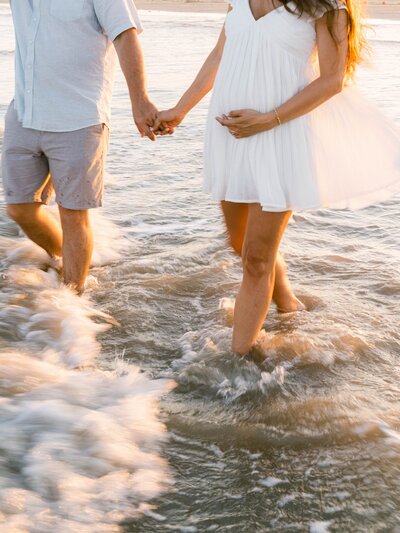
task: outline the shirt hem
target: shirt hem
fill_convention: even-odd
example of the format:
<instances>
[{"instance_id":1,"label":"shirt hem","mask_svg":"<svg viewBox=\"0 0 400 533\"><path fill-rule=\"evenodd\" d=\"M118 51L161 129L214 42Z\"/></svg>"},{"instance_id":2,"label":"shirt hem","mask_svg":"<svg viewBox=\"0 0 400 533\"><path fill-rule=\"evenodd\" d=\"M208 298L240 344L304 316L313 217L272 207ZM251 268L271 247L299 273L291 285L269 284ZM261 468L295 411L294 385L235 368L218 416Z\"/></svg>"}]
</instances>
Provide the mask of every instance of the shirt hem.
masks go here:
<instances>
[{"instance_id":1,"label":"shirt hem","mask_svg":"<svg viewBox=\"0 0 400 533\"><path fill-rule=\"evenodd\" d=\"M101 124L105 124L109 130L110 128L110 120L100 117L81 124L68 127L56 127L49 125L44 124L36 125L27 124L26 122L22 121L22 127L26 129L31 129L37 131L52 133L65 133L70 132L77 131Z\"/></svg>"}]
</instances>

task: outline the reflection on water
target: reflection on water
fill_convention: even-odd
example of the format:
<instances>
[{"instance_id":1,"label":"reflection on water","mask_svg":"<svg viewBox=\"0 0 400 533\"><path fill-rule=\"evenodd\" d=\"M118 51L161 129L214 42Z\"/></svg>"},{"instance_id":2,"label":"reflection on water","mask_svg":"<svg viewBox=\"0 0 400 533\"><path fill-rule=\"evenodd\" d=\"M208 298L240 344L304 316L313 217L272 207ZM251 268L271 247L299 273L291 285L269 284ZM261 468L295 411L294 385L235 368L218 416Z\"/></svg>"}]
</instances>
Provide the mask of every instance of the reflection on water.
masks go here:
<instances>
[{"instance_id":1,"label":"reflection on water","mask_svg":"<svg viewBox=\"0 0 400 533\"><path fill-rule=\"evenodd\" d=\"M324 211L294 215L283 245L298 294L305 300L310 312L283 316L272 309L258 347L268 357L263 361L237 358L229 352L234 297L240 280L240 264L227 248L219 211L201 191L201 153L206 101L193 114L175 138L160 139L156 144L142 142L134 135L124 85L120 76L116 88L114 122L105 210L93 219L97 237L93 274L97 280L82 300L59 285L43 254L19 236L14 226L0 214L0 432L0 525L8 531L112 532L203 531L262 532L266 531L359 532L397 531L400 526L399 328L400 262L398 233L399 207L397 200L354 213ZM170 105L192 76L218 34L221 15L143 13L147 31L143 36L153 97L162 106ZM375 26L376 70L366 70L361 75L363 90L400 123L398 95L400 49L398 24L380 23ZM0 113L2 118L12 93L12 43L8 8L0 5L0 67L4 81L0 89Z\"/></svg>"}]
</instances>

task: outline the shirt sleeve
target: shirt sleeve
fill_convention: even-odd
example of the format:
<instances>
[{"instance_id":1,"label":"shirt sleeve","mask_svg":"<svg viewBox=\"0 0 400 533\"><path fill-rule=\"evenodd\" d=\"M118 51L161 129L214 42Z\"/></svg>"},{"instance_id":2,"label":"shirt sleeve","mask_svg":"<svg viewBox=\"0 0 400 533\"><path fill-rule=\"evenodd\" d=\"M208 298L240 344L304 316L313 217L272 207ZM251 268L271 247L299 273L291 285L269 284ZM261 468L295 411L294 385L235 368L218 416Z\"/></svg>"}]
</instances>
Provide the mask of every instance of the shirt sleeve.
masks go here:
<instances>
[{"instance_id":1,"label":"shirt sleeve","mask_svg":"<svg viewBox=\"0 0 400 533\"><path fill-rule=\"evenodd\" d=\"M140 34L143 30L137 9L133 0L93 0L94 9L99 22L104 31L113 42L122 32L123 32L134 27Z\"/></svg>"}]
</instances>

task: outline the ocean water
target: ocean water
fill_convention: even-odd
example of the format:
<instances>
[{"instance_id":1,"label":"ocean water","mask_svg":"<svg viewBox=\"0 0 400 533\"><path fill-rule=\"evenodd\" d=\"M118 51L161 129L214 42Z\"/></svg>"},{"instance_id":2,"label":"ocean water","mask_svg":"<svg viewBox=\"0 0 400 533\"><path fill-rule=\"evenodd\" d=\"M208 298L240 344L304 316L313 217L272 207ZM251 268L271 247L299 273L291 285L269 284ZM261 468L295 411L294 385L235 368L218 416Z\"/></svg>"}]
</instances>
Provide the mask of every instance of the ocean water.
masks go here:
<instances>
[{"instance_id":1,"label":"ocean water","mask_svg":"<svg viewBox=\"0 0 400 533\"><path fill-rule=\"evenodd\" d=\"M233 301L240 279L240 263L228 249L219 209L201 191L201 152L207 101L203 102L173 138L164 138L153 144L140 139L133 128L125 86L120 74L116 86L105 208L93 215L96 243L90 289L81 300L60 285L42 252L28 242L1 211L0 215L0 531L5 533L84 532L270 532L400 532L400 343L399 320L400 273L399 202L395 200L357 212L325 211L294 215L282 245L296 290L310 308L308 313L281 316L272 308L261 341L267 356L264 362L255 363L232 355L229 350ZM215 41L223 19L222 15L142 12L147 31L143 34L152 97L161 108L171 105L190 80ZM374 62L360 74L362 89L400 125L400 23L371 21ZM13 40L9 7L0 6L0 132L13 89Z\"/></svg>"}]
</instances>

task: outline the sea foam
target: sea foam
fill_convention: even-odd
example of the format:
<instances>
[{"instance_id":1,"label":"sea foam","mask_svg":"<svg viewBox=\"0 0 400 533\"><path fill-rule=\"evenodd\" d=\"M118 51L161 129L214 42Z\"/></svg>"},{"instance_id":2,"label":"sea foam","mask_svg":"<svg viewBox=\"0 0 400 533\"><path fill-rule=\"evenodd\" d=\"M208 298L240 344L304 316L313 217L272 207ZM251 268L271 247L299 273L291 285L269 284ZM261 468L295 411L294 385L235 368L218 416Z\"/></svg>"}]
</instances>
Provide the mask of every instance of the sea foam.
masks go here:
<instances>
[{"instance_id":1,"label":"sea foam","mask_svg":"<svg viewBox=\"0 0 400 533\"><path fill-rule=\"evenodd\" d=\"M101 368L101 345L96 337L116 322L97 308L88 296L79 297L61 283L56 272L50 268L46 271L41 268L49 263L47 255L26 239L8 237L1 239L0 250L2 277L0 288L0 337L7 341L7 349L0 349L0 530L22 533L116 532L120 530L119 523L153 508L148 501L170 486L172 479L168 464L160 455L160 448L169 435L159 418L159 398L174 386L170 380L152 380L137 367L118 359L105 370ZM118 232L112 224L97 216L96 228L110 237L109 245L98 239L94 256L97 266L118 258Z\"/></svg>"}]
</instances>

